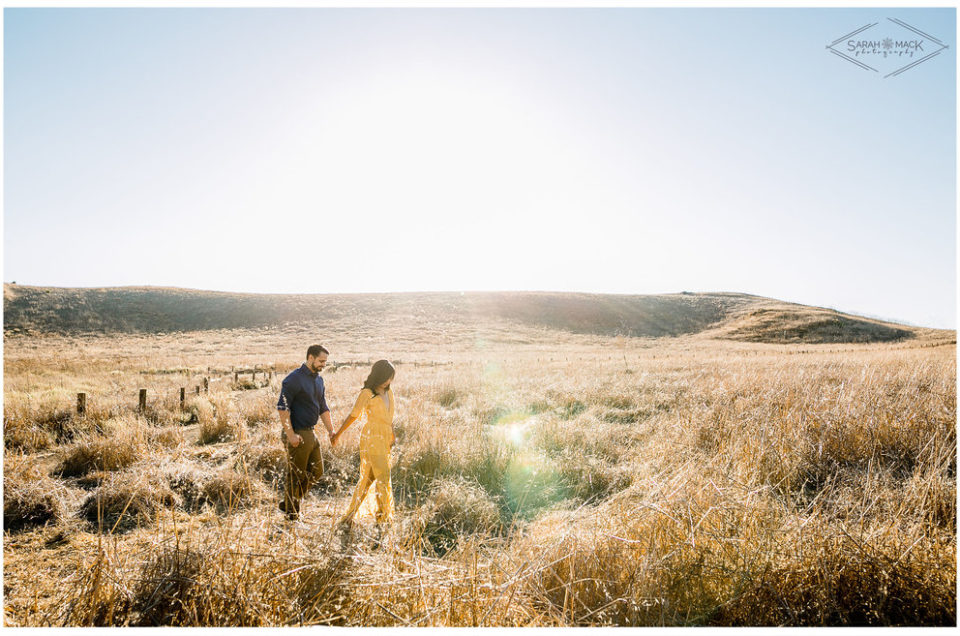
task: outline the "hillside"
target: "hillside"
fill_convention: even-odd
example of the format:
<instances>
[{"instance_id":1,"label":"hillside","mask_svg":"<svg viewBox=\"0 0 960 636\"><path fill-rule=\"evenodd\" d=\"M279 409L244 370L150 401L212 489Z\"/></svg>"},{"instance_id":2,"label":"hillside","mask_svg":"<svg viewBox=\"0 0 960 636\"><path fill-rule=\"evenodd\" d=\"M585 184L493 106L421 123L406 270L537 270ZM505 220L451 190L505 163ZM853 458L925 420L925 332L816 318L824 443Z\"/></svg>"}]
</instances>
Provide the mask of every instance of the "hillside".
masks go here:
<instances>
[{"instance_id":1,"label":"hillside","mask_svg":"<svg viewBox=\"0 0 960 636\"><path fill-rule=\"evenodd\" d=\"M142 333L266 327L297 323L322 325L345 320L358 323L451 324L477 324L494 320L584 334L662 337L701 334L710 337L751 342L806 343L852 342L884 342L914 337L930 331L740 293L687 293L643 296L540 292L505 292L275 295L226 293L169 288L47 288L4 284L4 334Z\"/></svg>"}]
</instances>

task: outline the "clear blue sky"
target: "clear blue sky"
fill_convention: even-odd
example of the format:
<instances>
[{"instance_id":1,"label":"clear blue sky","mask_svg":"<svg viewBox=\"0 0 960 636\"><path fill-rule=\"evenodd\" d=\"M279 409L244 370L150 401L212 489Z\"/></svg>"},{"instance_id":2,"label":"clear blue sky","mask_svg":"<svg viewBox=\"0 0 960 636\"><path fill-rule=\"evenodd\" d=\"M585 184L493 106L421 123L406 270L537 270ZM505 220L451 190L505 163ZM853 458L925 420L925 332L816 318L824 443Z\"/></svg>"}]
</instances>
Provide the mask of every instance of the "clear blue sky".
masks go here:
<instances>
[{"instance_id":1,"label":"clear blue sky","mask_svg":"<svg viewBox=\"0 0 960 636\"><path fill-rule=\"evenodd\" d=\"M250 292L315 292L532 289L627 293L738 291L939 327L956 326L956 20L954 9L269 9L10 9L4 11L4 281L51 286L153 285ZM950 45L942 54L894 78L862 70L825 50L825 45L863 25L896 17Z\"/></svg>"}]
</instances>

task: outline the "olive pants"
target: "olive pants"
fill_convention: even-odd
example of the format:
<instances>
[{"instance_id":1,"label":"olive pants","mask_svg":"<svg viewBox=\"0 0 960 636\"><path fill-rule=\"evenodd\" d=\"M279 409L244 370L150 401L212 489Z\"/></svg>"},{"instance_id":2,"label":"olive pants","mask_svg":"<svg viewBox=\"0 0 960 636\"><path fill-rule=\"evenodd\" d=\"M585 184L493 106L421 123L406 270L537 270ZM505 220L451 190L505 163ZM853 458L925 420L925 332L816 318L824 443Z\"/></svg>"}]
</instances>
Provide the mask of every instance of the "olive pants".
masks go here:
<instances>
[{"instance_id":1,"label":"olive pants","mask_svg":"<svg viewBox=\"0 0 960 636\"><path fill-rule=\"evenodd\" d=\"M324 467L319 443L312 428L295 430L297 434L301 436L302 442L295 448L287 441L286 434L282 434L288 457L288 467L285 486L284 508L285 512L299 512L301 500L309 490L312 481L322 476Z\"/></svg>"}]
</instances>

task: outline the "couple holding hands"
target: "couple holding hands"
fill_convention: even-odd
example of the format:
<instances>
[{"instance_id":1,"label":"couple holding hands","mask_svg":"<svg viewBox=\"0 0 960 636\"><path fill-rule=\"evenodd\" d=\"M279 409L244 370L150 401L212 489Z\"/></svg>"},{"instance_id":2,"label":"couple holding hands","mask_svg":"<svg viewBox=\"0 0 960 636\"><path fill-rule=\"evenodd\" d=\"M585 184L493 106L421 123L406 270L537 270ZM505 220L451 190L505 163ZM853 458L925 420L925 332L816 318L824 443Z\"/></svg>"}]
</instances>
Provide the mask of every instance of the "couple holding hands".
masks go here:
<instances>
[{"instance_id":1,"label":"couple holding hands","mask_svg":"<svg viewBox=\"0 0 960 636\"><path fill-rule=\"evenodd\" d=\"M279 508L293 521L299 517L301 499L308 491L312 480L324 473L319 441L313 431L317 423L322 420L331 444L335 445L347 428L365 414L366 420L360 439L360 478L347 511L340 523L349 525L372 484L376 487L376 520L378 524L389 522L394 514L389 457L395 438L392 427L395 403L390 386L396 371L387 360L378 360L373 366L349 414L343 421L338 431L334 432L329 409L326 404L323 379L320 374L326 364L329 353L322 345L312 345L307 349L306 362L284 378L277 407L282 425L289 464L286 477L284 499Z\"/></svg>"}]
</instances>

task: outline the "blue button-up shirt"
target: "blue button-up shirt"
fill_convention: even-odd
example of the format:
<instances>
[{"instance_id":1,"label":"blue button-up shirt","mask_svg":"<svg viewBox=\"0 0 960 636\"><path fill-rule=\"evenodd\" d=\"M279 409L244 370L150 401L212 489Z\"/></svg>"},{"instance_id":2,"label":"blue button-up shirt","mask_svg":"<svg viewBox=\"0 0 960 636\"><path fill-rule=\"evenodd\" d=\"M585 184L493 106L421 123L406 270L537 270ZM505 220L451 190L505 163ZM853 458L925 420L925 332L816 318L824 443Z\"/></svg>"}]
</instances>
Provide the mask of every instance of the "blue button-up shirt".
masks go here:
<instances>
[{"instance_id":1,"label":"blue button-up shirt","mask_svg":"<svg viewBox=\"0 0 960 636\"><path fill-rule=\"evenodd\" d=\"M316 425L320 415L329 411L325 399L325 393L323 380L318 373L311 372L305 363L283 379L279 400L277 406L278 410L290 412L291 423L293 430L299 430L312 428Z\"/></svg>"}]
</instances>

